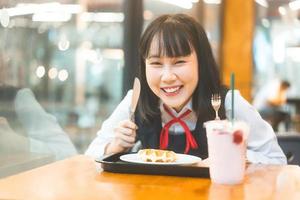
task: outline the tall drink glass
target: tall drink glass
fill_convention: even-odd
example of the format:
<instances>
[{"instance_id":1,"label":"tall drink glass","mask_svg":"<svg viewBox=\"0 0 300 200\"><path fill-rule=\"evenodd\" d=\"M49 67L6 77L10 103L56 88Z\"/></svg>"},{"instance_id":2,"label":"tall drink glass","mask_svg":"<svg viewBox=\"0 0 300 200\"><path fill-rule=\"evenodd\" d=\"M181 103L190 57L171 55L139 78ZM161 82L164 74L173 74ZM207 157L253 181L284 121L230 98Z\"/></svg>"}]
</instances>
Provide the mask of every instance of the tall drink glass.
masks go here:
<instances>
[{"instance_id":1,"label":"tall drink glass","mask_svg":"<svg viewBox=\"0 0 300 200\"><path fill-rule=\"evenodd\" d=\"M232 122L225 120L214 120L203 123L206 129L208 145L209 161L210 171L210 175L212 182L222 184L238 184L243 182L245 174L246 160L246 154L247 140L249 132L249 127L246 123L239 121Z\"/></svg>"}]
</instances>

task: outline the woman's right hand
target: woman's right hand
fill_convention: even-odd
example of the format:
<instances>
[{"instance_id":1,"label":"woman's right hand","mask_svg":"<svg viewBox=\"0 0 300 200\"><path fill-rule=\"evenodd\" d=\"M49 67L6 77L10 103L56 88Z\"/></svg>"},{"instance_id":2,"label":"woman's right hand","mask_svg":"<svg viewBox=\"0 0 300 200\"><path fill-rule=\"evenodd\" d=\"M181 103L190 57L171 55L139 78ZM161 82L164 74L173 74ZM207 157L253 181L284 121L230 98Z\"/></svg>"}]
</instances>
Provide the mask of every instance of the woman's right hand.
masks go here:
<instances>
[{"instance_id":1,"label":"woman's right hand","mask_svg":"<svg viewBox=\"0 0 300 200\"><path fill-rule=\"evenodd\" d=\"M123 152L128 150L133 147L135 143L137 126L136 124L129 120L124 120L120 122L114 130L115 137L112 142L111 142L107 145L105 150L105 154L109 154Z\"/></svg>"}]
</instances>

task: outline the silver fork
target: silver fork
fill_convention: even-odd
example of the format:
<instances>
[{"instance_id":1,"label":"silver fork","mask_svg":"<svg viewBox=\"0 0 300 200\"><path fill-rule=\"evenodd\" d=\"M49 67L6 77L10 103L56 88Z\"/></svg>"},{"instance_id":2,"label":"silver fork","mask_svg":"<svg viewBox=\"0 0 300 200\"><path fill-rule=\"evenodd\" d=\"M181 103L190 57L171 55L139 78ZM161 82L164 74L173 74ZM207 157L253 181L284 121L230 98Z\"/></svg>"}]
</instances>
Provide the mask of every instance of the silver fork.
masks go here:
<instances>
[{"instance_id":1,"label":"silver fork","mask_svg":"<svg viewBox=\"0 0 300 200\"><path fill-rule=\"evenodd\" d=\"M216 116L215 120L220 120L218 113L218 111L221 105L221 98L220 94L213 94L211 98L211 103L214 110L215 110Z\"/></svg>"}]
</instances>

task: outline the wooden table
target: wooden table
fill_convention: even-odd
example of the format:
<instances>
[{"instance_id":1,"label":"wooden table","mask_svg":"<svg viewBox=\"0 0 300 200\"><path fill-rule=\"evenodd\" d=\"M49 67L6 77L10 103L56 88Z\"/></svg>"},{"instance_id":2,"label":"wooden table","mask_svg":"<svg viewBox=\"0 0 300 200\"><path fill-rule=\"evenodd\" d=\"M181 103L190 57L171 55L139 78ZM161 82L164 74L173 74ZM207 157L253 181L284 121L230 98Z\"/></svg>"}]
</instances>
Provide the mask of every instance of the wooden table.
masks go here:
<instances>
[{"instance_id":1,"label":"wooden table","mask_svg":"<svg viewBox=\"0 0 300 200\"><path fill-rule=\"evenodd\" d=\"M112 199L149 199L153 200L162 199L183 199L188 200L192 199L227 200L232 199L236 200L243 199L251 200L270 199L280 200L285 199L293 200L300 199L300 167L291 165L281 166L250 165L247 170L246 178L243 184L232 186L219 185L211 183L210 179L148 175L122 174L110 173L102 171L99 164L94 162L91 158L81 155L51 164L0 180L0 199L56 199L85 199L89 200L94 199L103 199L107 200Z\"/></svg>"}]
</instances>

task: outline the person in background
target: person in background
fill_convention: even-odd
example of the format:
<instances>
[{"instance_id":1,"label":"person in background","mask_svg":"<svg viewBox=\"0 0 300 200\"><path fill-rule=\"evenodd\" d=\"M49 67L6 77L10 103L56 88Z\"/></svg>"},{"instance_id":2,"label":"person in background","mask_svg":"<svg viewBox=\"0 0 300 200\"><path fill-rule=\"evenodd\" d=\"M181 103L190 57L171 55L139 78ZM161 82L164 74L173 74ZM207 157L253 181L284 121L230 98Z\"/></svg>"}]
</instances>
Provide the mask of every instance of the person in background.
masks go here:
<instances>
[{"instance_id":1,"label":"person in background","mask_svg":"<svg viewBox=\"0 0 300 200\"><path fill-rule=\"evenodd\" d=\"M129 152L135 145L137 140L141 142L143 148L166 149L181 153L196 155L205 160L208 156L206 132L203 126L204 122L214 119L215 114L211 104L212 94L220 93L222 101L220 112L221 119L230 118L231 108L231 92L221 85L218 68L213 55L206 33L202 26L191 17L184 14L176 14L174 15L163 15L154 20L145 30L140 41L140 61L138 77L141 81L141 92L137 111L135 113L135 123L129 120L129 109L132 96L132 90L130 90L108 119L104 122L96 137L87 149L86 154L95 157L99 157L103 155L121 152ZM278 144L274 133L270 125L262 119L257 111L238 92L234 91L235 104L238 109L235 119L244 121L250 125L250 131L247 147L247 159L252 163L285 164L286 158Z\"/></svg>"},{"instance_id":2,"label":"person in background","mask_svg":"<svg viewBox=\"0 0 300 200\"><path fill-rule=\"evenodd\" d=\"M291 119L290 114L285 107L287 98L287 92L290 87L290 83L288 81L284 80L278 80L276 79L267 84L259 90L255 96L253 103L254 106L265 120L266 120L271 124L273 128L276 133L278 131L278 127L281 122L284 122L285 126L285 129L288 130L289 128Z\"/></svg>"},{"instance_id":3,"label":"person in background","mask_svg":"<svg viewBox=\"0 0 300 200\"><path fill-rule=\"evenodd\" d=\"M10 154L19 152L26 153L37 153L54 155L56 160L63 159L78 153L67 135L59 125L55 117L46 112L36 100L31 90L27 88L21 89L10 86L0 85L0 154Z\"/></svg>"}]
</instances>

